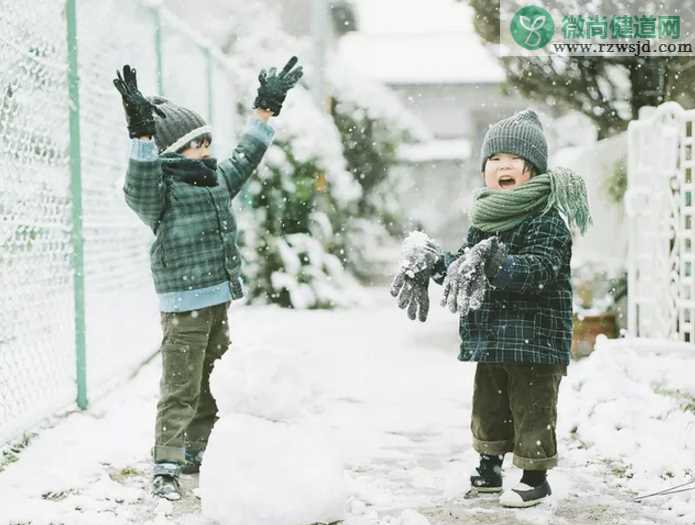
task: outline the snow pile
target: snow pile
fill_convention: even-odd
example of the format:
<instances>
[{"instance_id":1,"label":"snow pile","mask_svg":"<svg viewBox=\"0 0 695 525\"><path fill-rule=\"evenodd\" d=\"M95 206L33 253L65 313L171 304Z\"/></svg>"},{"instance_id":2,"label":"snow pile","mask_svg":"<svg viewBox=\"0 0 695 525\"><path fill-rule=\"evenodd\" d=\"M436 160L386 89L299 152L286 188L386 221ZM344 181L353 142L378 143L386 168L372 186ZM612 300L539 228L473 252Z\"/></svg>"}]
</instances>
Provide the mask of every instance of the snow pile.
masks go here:
<instances>
[{"instance_id":1,"label":"snow pile","mask_svg":"<svg viewBox=\"0 0 695 525\"><path fill-rule=\"evenodd\" d=\"M695 353L691 347L685 352L679 352L679 346L690 346L667 341L647 347L638 340L622 339L610 340L600 335L594 354L571 367L567 380L563 383L561 429L560 435L573 435L580 450L572 450L571 455L579 454L581 450L588 449L597 457L610 458L607 463L622 485L640 495L654 492L689 481L694 474L695 448L692 438L695 427L695 384L692 380L692 370ZM695 523L695 497L689 492L662 499L681 522Z\"/></svg>"},{"instance_id":2,"label":"snow pile","mask_svg":"<svg viewBox=\"0 0 695 525\"><path fill-rule=\"evenodd\" d=\"M212 432L200 474L200 490L203 514L223 525L273 525L279 523L290 525L305 525L317 522L331 522L343 519L347 497L342 460L330 432L307 408L315 407L313 401L318 395L300 369L295 355L292 359L287 353L267 351L263 350L229 352L217 363L211 378L211 389L218 402L220 418Z\"/></svg>"},{"instance_id":3,"label":"snow pile","mask_svg":"<svg viewBox=\"0 0 695 525\"><path fill-rule=\"evenodd\" d=\"M406 509L408 510L403 511L396 523L399 525L430 525L429 520L421 514L416 511L411 509Z\"/></svg>"}]
</instances>

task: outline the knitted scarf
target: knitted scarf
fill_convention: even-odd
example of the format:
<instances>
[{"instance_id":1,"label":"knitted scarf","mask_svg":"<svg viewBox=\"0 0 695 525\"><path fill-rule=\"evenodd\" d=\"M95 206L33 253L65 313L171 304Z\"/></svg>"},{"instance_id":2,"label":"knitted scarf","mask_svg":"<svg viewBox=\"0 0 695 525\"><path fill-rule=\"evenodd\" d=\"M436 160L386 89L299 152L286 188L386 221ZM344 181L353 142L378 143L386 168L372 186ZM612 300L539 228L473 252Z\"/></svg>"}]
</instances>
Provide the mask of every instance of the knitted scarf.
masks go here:
<instances>
[{"instance_id":1,"label":"knitted scarf","mask_svg":"<svg viewBox=\"0 0 695 525\"><path fill-rule=\"evenodd\" d=\"M181 155L172 153L161 156L162 166L162 170L165 175L179 181L198 186L213 187L218 185L216 169L217 167L217 159L210 157L198 160L186 158Z\"/></svg>"},{"instance_id":2,"label":"knitted scarf","mask_svg":"<svg viewBox=\"0 0 695 525\"><path fill-rule=\"evenodd\" d=\"M583 234L592 223L585 184L582 178L567 168L555 168L543 174L532 177L528 182L509 190L482 188L476 192L474 205L471 211L471 221L473 226L485 232L500 232L512 229L532 215L544 214L554 207L564 215L573 233L578 229Z\"/></svg>"}]
</instances>

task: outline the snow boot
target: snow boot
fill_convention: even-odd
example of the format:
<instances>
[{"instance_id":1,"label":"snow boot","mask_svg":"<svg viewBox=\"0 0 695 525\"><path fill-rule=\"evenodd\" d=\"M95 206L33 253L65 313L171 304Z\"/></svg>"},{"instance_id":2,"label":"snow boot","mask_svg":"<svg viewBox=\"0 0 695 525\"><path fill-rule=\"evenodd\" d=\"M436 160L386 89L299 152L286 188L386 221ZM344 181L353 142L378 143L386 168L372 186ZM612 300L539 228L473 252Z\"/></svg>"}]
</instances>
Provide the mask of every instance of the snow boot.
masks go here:
<instances>
[{"instance_id":1,"label":"snow boot","mask_svg":"<svg viewBox=\"0 0 695 525\"><path fill-rule=\"evenodd\" d=\"M504 492L500 497L499 501L502 506L513 508L525 508L534 506L542 502L548 496L552 494L550 486L546 478L543 483L535 487L520 482L517 486Z\"/></svg>"},{"instance_id":2,"label":"snow boot","mask_svg":"<svg viewBox=\"0 0 695 525\"><path fill-rule=\"evenodd\" d=\"M176 463L155 463L153 470L152 495L169 500L174 501L181 499L181 492L178 480L178 476L180 468Z\"/></svg>"},{"instance_id":3,"label":"snow boot","mask_svg":"<svg viewBox=\"0 0 695 525\"><path fill-rule=\"evenodd\" d=\"M160 497L171 501L175 501L181 499L181 492L177 477L163 474L155 475L153 479L152 492L154 496Z\"/></svg>"},{"instance_id":4,"label":"snow boot","mask_svg":"<svg viewBox=\"0 0 695 525\"><path fill-rule=\"evenodd\" d=\"M476 469L478 474L470 477L471 488L465 494L464 498L473 498L483 494L494 494L502 492L502 468L503 456L481 454L480 465Z\"/></svg>"}]
</instances>

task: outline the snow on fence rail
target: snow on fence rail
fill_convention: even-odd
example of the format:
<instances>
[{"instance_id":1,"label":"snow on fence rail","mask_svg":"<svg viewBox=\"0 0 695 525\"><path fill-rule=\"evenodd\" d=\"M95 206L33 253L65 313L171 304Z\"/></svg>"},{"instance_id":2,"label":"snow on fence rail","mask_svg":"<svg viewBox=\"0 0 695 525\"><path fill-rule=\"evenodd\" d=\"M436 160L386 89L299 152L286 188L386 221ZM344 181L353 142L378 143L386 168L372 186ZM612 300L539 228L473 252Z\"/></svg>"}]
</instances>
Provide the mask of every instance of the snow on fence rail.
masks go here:
<instances>
[{"instance_id":1,"label":"snow on fence rail","mask_svg":"<svg viewBox=\"0 0 695 525\"><path fill-rule=\"evenodd\" d=\"M128 142L120 99L111 82L117 68L126 63L136 64L142 92L164 94L208 117L216 128L216 143L229 143L237 127L230 68L221 52L193 33L173 15L155 4L144 5L134 0L47 0L29 5L19 0L8 0L0 12L0 444L7 442L35 423L78 400L80 406L115 381L121 380L155 349L142 334L157 329L156 305L149 276L147 252L151 236L124 203L121 189L127 160ZM142 312L131 310L133 305L143 304Z\"/></svg>"},{"instance_id":2,"label":"snow on fence rail","mask_svg":"<svg viewBox=\"0 0 695 525\"><path fill-rule=\"evenodd\" d=\"M695 253L692 248L695 238L695 205L692 200L695 189L694 127L695 110L685 111L678 103L668 102L656 108L642 108L639 119L631 122L628 129L628 175L625 202L629 230L628 251L628 333L633 337L670 339L690 343L695 342Z\"/></svg>"}]
</instances>

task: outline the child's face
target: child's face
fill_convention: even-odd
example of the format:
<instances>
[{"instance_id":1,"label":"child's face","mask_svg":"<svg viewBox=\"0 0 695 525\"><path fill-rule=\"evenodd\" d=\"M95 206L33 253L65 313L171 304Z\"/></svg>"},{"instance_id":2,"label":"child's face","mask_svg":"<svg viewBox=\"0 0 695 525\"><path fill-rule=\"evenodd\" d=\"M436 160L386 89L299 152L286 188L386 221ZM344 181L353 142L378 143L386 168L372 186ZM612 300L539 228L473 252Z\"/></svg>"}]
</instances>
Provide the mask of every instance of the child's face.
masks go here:
<instances>
[{"instance_id":1,"label":"child's face","mask_svg":"<svg viewBox=\"0 0 695 525\"><path fill-rule=\"evenodd\" d=\"M206 140L198 145L193 146L195 147L190 147L182 151L180 154L190 159L199 160L210 156L209 149L210 145Z\"/></svg>"},{"instance_id":2,"label":"child's face","mask_svg":"<svg viewBox=\"0 0 695 525\"><path fill-rule=\"evenodd\" d=\"M493 189L506 190L514 188L528 181L531 177L532 173L526 168L526 164L523 158L513 154L503 153L497 153L489 157L486 163L483 175L485 180L486 187Z\"/></svg>"}]
</instances>

